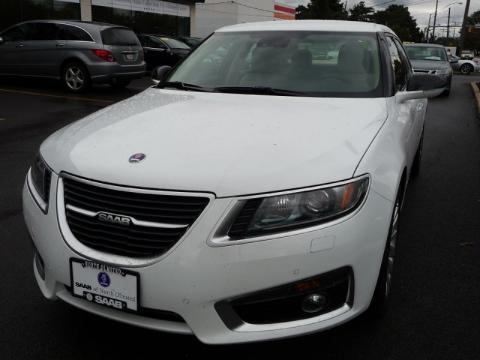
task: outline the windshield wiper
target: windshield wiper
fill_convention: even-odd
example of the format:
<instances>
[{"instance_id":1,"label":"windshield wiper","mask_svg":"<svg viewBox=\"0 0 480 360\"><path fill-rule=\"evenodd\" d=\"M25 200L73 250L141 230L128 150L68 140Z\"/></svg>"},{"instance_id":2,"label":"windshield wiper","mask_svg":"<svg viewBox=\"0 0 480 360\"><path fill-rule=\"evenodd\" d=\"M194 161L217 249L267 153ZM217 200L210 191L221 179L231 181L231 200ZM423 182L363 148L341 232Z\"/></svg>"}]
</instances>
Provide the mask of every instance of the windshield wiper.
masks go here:
<instances>
[{"instance_id":1,"label":"windshield wiper","mask_svg":"<svg viewBox=\"0 0 480 360\"><path fill-rule=\"evenodd\" d=\"M177 81L174 81L170 82L163 82L157 85L157 88L172 88L181 90L194 91L198 91L211 92L212 90L213 89L206 88L199 85L186 83L184 82Z\"/></svg>"},{"instance_id":2,"label":"windshield wiper","mask_svg":"<svg viewBox=\"0 0 480 360\"><path fill-rule=\"evenodd\" d=\"M305 96L307 93L296 91L288 90L269 87L257 86L224 86L222 87L218 87L214 88L214 91L224 93L252 94L263 95L269 95L290 96Z\"/></svg>"}]
</instances>

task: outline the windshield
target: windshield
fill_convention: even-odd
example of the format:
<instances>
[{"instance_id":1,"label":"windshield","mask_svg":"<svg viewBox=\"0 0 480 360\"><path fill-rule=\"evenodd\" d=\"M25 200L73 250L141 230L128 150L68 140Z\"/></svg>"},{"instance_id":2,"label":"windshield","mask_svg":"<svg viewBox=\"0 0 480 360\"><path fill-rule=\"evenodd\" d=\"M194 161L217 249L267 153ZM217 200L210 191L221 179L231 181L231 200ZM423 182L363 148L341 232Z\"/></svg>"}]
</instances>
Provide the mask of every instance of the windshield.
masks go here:
<instances>
[{"instance_id":1,"label":"windshield","mask_svg":"<svg viewBox=\"0 0 480 360\"><path fill-rule=\"evenodd\" d=\"M177 49L185 49L189 50L190 48L188 45L182 42L175 39L163 37L160 37L161 40L167 44L170 48Z\"/></svg>"},{"instance_id":2,"label":"windshield","mask_svg":"<svg viewBox=\"0 0 480 360\"><path fill-rule=\"evenodd\" d=\"M447 61L447 57L445 49L438 47L414 46L406 46L406 50L410 60L417 60L440 61Z\"/></svg>"},{"instance_id":3,"label":"windshield","mask_svg":"<svg viewBox=\"0 0 480 360\"><path fill-rule=\"evenodd\" d=\"M362 97L381 96L381 76L378 46L378 42L375 34L295 31L278 31L272 32L263 31L259 32L234 32L216 33L195 50L169 77L168 81L199 86L210 89L228 88L229 92L245 93L245 89L269 88L294 92L309 96Z\"/></svg>"}]
</instances>

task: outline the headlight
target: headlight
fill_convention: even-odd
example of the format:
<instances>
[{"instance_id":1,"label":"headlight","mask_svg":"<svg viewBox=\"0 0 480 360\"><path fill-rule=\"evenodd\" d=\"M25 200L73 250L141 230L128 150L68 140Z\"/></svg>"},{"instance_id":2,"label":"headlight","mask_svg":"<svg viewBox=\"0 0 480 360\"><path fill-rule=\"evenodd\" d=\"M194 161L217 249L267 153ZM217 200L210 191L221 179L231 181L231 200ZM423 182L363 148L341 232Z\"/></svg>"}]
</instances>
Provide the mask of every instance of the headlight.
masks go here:
<instances>
[{"instance_id":1,"label":"headlight","mask_svg":"<svg viewBox=\"0 0 480 360\"><path fill-rule=\"evenodd\" d=\"M331 187L308 191L287 194L264 198L258 198L247 200L231 227L228 234L230 238L234 240L247 237L264 235L317 225L343 216L355 210L362 202L368 190L369 180L368 176L350 182Z\"/></svg>"},{"instance_id":2,"label":"headlight","mask_svg":"<svg viewBox=\"0 0 480 360\"><path fill-rule=\"evenodd\" d=\"M31 178L34 189L43 201L45 204L45 208L47 203L48 205L51 176L51 171L46 164L40 155L38 154L35 159L31 167Z\"/></svg>"}]
</instances>

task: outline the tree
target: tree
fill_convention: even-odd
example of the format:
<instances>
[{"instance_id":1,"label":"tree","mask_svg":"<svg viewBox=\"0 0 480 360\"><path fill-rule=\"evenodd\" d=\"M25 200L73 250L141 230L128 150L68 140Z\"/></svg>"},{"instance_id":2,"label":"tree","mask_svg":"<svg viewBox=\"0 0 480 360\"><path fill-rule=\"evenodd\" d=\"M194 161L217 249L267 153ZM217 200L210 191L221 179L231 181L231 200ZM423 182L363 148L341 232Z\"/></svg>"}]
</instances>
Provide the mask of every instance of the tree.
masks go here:
<instances>
[{"instance_id":1,"label":"tree","mask_svg":"<svg viewBox=\"0 0 480 360\"><path fill-rule=\"evenodd\" d=\"M365 21L367 22L372 21L372 16L374 13L374 8L372 7L368 7L365 5L365 1L360 1L360 2L352 7L349 11L350 13L349 20L356 21Z\"/></svg>"},{"instance_id":2,"label":"tree","mask_svg":"<svg viewBox=\"0 0 480 360\"><path fill-rule=\"evenodd\" d=\"M480 49L480 29L477 28L478 24L480 24L480 11L476 11L467 18L464 37L463 49L477 50Z\"/></svg>"},{"instance_id":3,"label":"tree","mask_svg":"<svg viewBox=\"0 0 480 360\"><path fill-rule=\"evenodd\" d=\"M422 36L415 19L411 15L407 7L403 5L391 5L384 10L376 12L372 18L374 22L388 26L399 36L402 41L419 42L422 40Z\"/></svg>"},{"instance_id":4,"label":"tree","mask_svg":"<svg viewBox=\"0 0 480 360\"><path fill-rule=\"evenodd\" d=\"M343 3L340 2L340 0L313 0L306 6L302 5L296 8L296 19L331 19L344 20L348 19L348 14Z\"/></svg>"}]
</instances>

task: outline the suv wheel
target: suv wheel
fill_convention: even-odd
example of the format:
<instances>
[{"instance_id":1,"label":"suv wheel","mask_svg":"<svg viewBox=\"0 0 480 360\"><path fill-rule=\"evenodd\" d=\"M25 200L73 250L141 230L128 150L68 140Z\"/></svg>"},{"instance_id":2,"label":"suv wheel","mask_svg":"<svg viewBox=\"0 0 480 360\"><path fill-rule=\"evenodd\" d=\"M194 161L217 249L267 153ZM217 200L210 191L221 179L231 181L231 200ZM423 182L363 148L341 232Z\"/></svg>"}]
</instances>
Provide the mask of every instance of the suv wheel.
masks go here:
<instances>
[{"instance_id":1,"label":"suv wheel","mask_svg":"<svg viewBox=\"0 0 480 360\"><path fill-rule=\"evenodd\" d=\"M393 268L398 237L399 219L401 204L401 191L395 202L387 240L382 262L379 275L373 297L367 313L374 318L379 318L385 314L386 312L391 291L393 272Z\"/></svg>"},{"instance_id":2,"label":"suv wheel","mask_svg":"<svg viewBox=\"0 0 480 360\"><path fill-rule=\"evenodd\" d=\"M460 68L460 70L461 74L466 75L468 75L474 71L474 69L472 65L470 64L463 64Z\"/></svg>"},{"instance_id":3,"label":"suv wheel","mask_svg":"<svg viewBox=\"0 0 480 360\"><path fill-rule=\"evenodd\" d=\"M90 78L87 70L85 66L78 62L71 62L64 66L62 73L62 80L64 85L68 90L72 92L79 93L85 91L90 85Z\"/></svg>"}]
</instances>

